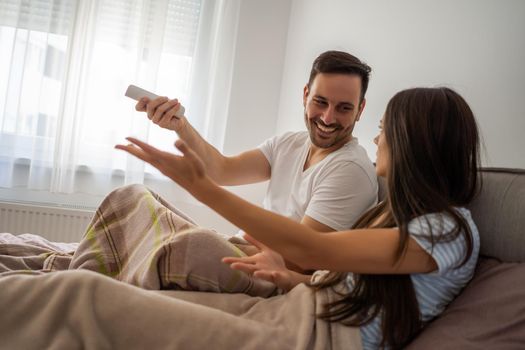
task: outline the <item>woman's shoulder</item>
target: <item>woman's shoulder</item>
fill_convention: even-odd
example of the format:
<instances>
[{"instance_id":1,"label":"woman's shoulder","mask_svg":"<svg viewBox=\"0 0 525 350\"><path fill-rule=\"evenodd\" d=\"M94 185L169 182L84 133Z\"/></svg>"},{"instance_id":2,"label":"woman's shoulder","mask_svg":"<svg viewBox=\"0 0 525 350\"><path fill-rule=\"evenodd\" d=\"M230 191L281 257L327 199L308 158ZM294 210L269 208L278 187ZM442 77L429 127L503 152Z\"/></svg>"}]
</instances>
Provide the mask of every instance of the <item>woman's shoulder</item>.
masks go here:
<instances>
[{"instance_id":1,"label":"woman's shoulder","mask_svg":"<svg viewBox=\"0 0 525 350\"><path fill-rule=\"evenodd\" d=\"M456 231L459 223L458 217L467 225L473 235L479 235L477 228L468 209L464 207L453 207L451 211L446 211L423 214L412 219L408 224L408 229L411 234L416 235L425 235L432 234L436 238L446 235L451 232ZM457 215L453 215L454 212Z\"/></svg>"},{"instance_id":2,"label":"woman's shoulder","mask_svg":"<svg viewBox=\"0 0 525 350\"><path fill-rule=\"evenodd\" d=\"M477 228L468 209L464 208L453 208L452 212L445 212L425 214L415 218L409 223L408 230L412 238L425 250L433 257L437 264L441 275L447 271L451 271L460 266L465 266L463 263L467 257L468 265L475 264L479 252L480 242L479 233ZM453 215L452 213L458 214L458 216Z\"/></svg>"}]
</instances>

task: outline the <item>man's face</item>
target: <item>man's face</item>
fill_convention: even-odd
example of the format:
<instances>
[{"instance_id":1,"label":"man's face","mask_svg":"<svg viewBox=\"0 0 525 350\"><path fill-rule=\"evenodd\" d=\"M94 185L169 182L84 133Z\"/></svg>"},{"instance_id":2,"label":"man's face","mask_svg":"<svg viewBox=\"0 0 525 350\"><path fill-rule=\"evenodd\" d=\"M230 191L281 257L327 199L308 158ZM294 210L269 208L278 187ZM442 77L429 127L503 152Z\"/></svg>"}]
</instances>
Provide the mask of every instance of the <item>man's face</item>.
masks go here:
<instances>
[{"instance_id":1,"label":"man's face","mask_svg":"<svg viewBox=\"0 0 525 350\"><path fill-rule=\"evenodd\" d=\"M317 75L309 87L305 85L303 99L305 121L310 137L311 142L317 147L326 149L331 148L335 150L341 147L352 138L352 132L356 121L358 121L365 104L364 99L359 106L359 102L361 87L361 77L357 75L343 74L328 74L322 73Z\"/></svg>"}]
</instances>

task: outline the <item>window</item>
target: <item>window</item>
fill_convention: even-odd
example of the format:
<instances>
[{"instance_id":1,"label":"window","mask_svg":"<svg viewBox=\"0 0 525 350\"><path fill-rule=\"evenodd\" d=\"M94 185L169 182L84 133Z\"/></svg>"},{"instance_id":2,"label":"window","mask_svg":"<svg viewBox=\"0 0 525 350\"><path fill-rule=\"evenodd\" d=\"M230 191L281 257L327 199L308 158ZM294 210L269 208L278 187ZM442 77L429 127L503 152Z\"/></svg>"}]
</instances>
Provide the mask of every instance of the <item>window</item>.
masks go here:
<instances>
[{"instance_id":1,"label":"window","mask_svg":"<svg viewBox=\"0 0 525 350\"><path fill-rule=\"evenodd\" d=\"M101 197L117 186L152 179L163 179L155 169L113 148L116 143L123 142L126 136L133 135L164 149L172 150L176 134L151 124L143 114L134 112L134 101L123 96L127 85L135 84L161 95L179 98L186 108L188 120L204 135L209 135L206 127L214 97L213 88L205 85L210 80L229 91L228 77L233 59L232 50L239 4L235 2L195 0L5 0L0 3L0 170L0 197L37 198L41 201L57 201L49 198L53 193L84 194ZM227 108L227 101L223 101L223 108ZM223 79L215 79L218 73Z\"/></svg>"}]
</instances>

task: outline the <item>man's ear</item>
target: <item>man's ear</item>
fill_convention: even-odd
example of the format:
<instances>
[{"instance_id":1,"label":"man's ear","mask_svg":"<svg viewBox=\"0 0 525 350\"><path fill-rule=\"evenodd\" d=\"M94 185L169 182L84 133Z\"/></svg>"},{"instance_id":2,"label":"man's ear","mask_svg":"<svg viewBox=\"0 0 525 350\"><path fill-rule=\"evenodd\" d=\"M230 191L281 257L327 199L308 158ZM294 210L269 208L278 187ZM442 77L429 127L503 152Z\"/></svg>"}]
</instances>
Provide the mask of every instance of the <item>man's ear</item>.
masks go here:
<instances>
[{"instance_id":1,"label":"man's ear","mask_svg":"<svg viewBox=\"0 0 525 350\"><path fill-rule=\"evenodd\" d=\"M365 107L366 103L366 99L364 97L359 106L358 113L356 119L356 121L359 121L360 119L361 114L363 111Z\"/></svg>"},{"instance_id":2,"label":"man's ear","mask_svg":"<svg viewBox=\"0 0 525 350\"><path fill-rule=\"evenodd\" d=\"M306 84L303 89L303 107L306 107L306 104L307 98L309 94L309 89L308 84Z\"/></svg>"}]
</instances>

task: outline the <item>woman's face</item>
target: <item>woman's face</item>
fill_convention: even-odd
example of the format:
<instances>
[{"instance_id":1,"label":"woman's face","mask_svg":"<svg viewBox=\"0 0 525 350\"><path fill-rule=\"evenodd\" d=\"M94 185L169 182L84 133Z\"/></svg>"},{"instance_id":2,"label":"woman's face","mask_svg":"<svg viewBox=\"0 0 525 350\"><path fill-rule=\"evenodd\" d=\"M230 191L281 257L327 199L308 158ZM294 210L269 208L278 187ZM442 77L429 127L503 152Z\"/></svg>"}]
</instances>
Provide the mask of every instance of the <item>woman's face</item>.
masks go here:
<instances>
[{"instance_id":1,"label":"woman's face","mask_svg":"<svg viewBox=\"0 0 525 350\"><path fill-rule=\"evenodd\" d=\"M374 142L378 147L376 155L377 156L376 161L376 173L378 176L385 177L387 176L387 170L389 166L389 162L388 147L386 140L385 134L383 128L383 122L384 116L380 122L380 127L379 125L380 133L374 138Z\"/></svg>"}]
</instances>

